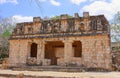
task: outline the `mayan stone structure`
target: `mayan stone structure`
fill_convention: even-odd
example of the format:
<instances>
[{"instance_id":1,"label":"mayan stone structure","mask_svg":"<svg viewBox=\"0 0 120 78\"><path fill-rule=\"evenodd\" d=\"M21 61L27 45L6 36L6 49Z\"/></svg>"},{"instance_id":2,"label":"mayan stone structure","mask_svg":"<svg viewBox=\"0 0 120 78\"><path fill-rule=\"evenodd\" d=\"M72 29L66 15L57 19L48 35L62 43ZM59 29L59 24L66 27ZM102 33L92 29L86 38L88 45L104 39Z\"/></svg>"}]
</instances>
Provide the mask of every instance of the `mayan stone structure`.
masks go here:
<instances>
[{"instance_id":1,"label":"mayan stone structure","mask_svg":"<svg viewBox=\"0 0 120 78\"><path fill-rule=\"evenodd\" d=\"M60 15L60 19L48 20L44 20L39 17L35 17L33 18L33 22L30 22L18 23L11 36L9 41L10 43L9 62L9 66L28 65L50 66L54 66L52 65L59 66L74 65L79 66L83 65L89 68L101 68L110 69L111 67L111 57L110 52L111 54L110 43L110 37L109 24L104 15L90 16L88 12L84 12L82 17L79 16L78 13L75 13L74 17L70 18L67 14Z\"/></svg>"}]
</instances>

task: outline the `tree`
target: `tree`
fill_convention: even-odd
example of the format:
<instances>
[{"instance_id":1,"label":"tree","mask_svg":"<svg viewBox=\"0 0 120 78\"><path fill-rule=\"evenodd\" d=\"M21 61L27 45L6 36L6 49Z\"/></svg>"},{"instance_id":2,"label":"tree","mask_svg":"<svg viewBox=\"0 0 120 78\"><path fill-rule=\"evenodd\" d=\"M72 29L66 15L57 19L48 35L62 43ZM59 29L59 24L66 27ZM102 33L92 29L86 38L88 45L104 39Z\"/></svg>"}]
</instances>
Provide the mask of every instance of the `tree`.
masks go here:
<instances>
[{"instance_id":1,"label":"tree","mask_svg":"<svg viewBox=\"0 0 120 78\"><path fill-rule=\"evenodd\" d=\"M2 58L8 57L9 49L9 41L8 40L11 34L14 27L15 27L15 23L12 18L1 18L0 21L0 61L4 59Z\"/></svg>"},{"instance_id":2,"label":"tree","mask_svg":"<svg viewBox=\"0 0 120 78\"><path fill-rule=\"evenodd\" d=\"M114 17L113 21L111 25L111 35L112 41L116 42L120 42L120 12L117 12ZM120 52L120 46L116 46L115 48L114 46L114 50L117 52Z\"/></svg>"},{"instance_id":3,"label":"tree","mask_svg":"<svg viewBox=\"0 0 120 78\"><path fill-rule=\"evenodd\" d=\"M13 18L1 18L0 21L0 34L2 34L7 28L11 33L12 31L12 30L15 26L16 23Z\"/></svg>"},{"instance_id":4,"label":"tree","mask_svg":"<svg viewBox=\"0 0 120 78\"><path fill-rule=\"evenodd\" d=\"M116 42L120 42L120 12L117 12L114 17L113 21L111 25L111 34L112 40Z\"/></svg>"}]
</instances>

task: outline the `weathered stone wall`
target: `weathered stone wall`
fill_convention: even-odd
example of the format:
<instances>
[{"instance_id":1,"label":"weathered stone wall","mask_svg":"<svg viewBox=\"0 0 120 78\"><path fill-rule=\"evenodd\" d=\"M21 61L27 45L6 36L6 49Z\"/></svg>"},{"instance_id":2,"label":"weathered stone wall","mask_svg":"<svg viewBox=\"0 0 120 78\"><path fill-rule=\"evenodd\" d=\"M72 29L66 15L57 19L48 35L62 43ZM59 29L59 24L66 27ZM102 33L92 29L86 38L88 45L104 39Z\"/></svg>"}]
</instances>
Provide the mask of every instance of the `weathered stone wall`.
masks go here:
<instances>
[{"instance_id":1,"label":"weathered stone wall","mask_svg":"<svg viewBox=\"0 0 120 78\"><path fill-rule=\"evenodd\" d=\"M34 24L33 29L34 34L35 33L39 33L41 28L41 22L34 22L33 26Z\"/></svg>"},{"instance_id":2,"label":"weathered stone wall","mask_svg":"<svg viewBox=\"0 0 120 78\"><path fill-rule=\"evenodd\" d=\"M84 39L83 37L82 43L83 47L82 45L83 49L83 50L82 54L83 52L82 60L83 64L87 66L88 67L98 67L102 68L100 67L106 68L110 68L111 64L110 66L111 61L110 50L110 42L109 44L110 41L108 36L90 36L92 37L87 37Z\"/></svg>"},{"instance_id":3,"label":"weathered stone wall","mask_svg":"<svg viewBox=\"0 0 120 78\"><path fill-rule=\"evenodd\" d=\"M25 64L26 62L27 52L27 48L28 42L27 44L26 40L10 40L10 49L9 56L10 60L9 58L10 65L16 65Z\"/></svg>"},{"instance_id":4,"label":"weathered stone wall","mask_svg":"<svg viewBox=\"0 0 120 78\"><path fill-rule=\"evenodd\" d=\"M37 62L37 64L44 63L45 65L44 61L45 63L44 59L45 60L44 56L45 50L45 45L49 40L49 42L52 41L62 41L64 44L64 58L62 58L58 60L60 62L57 64L65 65L63 64L70 63L77 63L78 65L82 65L82 64L86 66L86 67L90 67L103 68L110 69L111 67L111 58L110 51L111 53L110 46L110 39L108 35L97 35L93 36L87 36L71 37L51 38L44 38L42 39L38 38L30 39L14 40L10 40L10 55L9 59L10 65L20 64L24 64L26 63L26 59L30 57L30 45L33 43L37 43L38 45ZM73 57L72 43L75 41L80 41L82 44L82 57Z\"/></svg>"}]
</instances>

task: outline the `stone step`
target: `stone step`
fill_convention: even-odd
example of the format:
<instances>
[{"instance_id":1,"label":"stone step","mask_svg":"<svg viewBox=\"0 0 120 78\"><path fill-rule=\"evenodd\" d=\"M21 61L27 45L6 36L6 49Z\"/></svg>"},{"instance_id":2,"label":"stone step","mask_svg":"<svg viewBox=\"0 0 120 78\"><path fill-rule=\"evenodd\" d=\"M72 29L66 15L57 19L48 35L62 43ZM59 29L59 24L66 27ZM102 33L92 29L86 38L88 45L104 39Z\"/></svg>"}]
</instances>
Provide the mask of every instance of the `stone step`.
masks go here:
<instances>
[{"instance_id":1,"label":"stone step","mask_svg":"<svg viewBox=\"0 0 120 78\"><path fill-rule=\"evenodd\" d=\"M21 67L12 67L8 69L23 71L23 70L32 71L54 71L67 72L82 72L89 71L102 72L106 72L110 71L105 69L99 68L93 68L79 67L68 67L62 66L64 67L60 66L25 66Z\"/></svg>"}]
</instances>

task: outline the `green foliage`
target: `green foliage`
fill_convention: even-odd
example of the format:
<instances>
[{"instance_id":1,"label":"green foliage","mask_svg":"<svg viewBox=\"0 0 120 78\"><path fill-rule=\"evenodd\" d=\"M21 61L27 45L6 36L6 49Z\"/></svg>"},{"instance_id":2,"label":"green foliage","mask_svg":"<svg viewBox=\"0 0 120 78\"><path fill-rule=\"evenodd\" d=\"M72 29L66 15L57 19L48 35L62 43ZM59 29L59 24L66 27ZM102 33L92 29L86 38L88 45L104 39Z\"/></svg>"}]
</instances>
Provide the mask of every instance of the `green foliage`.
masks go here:
<instances>
[{"instance_id":1,"label":"green foliage","mask_svg":"<svg viewBox=\"0 0 120 78\"><path fill-rule=\"evenodd\" d=\"M120 47L118 46L116 47L115 47L117 51L120 51Z\"/></svg>"},{"instance_id":2,"label":"green foliage","mask_svg":"<svg viewBox=\"0 0 120 78\"><path fill-rule=\"evenodd\" d=\"M60 16L55 16L51 18L53 20L60 19Z\"/></svg>"},{"instance_id":3,"label":"green foliage","mask_svg":"<svg viewBox=\"0 0 120 78\"><path fill-rule=\"evenodd\" d=\"M6 53L0 53L0 61L4 59L3 58L9 57L8 56L8 54Z\"/></svg>"},{"instance_id":4,"label":"green foliage","mask_svg":"<svg viewBox=\"0 0 120 78\"><path fill-rule=\"evenodd\" d=\"M51 18L52 20L56 20L61 18L61 16L55 16ZM68 15L68 18L72 18L72 16Z\"/></svg>"},{"instance_id":5,"label":"green foliage","mask_svg":"<svg viewBox=\"0 0 120 78\"><path fill-rule=\"evenodd\" d=\"M6 29L3 33L2 36L5 37L9 37L11 34L10 30Z\"/></svg>"},{"instance_id":6,"label":"green foliage","mask_svg":"<svg viewBox=\"0 0 120 78\"><path fill-rule=\"evenodd\" d=\"M72 18L73 16L68 15L68 18Z\"/></svg>"},{"instance_id":7,"label":"green foliage","mask_svg":"<svg viewBox=\"0 0 120 78\"><path fill-rule=\"evenodd\" d=\"M14 21L10 18L3 18L1 19L0 20L0 61L7 57L8 57L9 53L9 41L8 40L11 34L13 29L15 26L15 22L12 22Z\"/></svg>"},{"instance_id":8,"label":"green foliage","mask_svg":"<svg viewBox=\"0 0 120 78\"><path fill-rule=\"evenodd\" d=\"M8 37L1 37L0 40L0 60L1 62L4 58L8 57L9 50L9 46Z\"/></svg>"}]
</instances>

